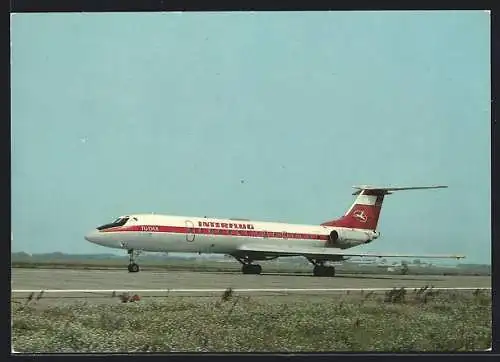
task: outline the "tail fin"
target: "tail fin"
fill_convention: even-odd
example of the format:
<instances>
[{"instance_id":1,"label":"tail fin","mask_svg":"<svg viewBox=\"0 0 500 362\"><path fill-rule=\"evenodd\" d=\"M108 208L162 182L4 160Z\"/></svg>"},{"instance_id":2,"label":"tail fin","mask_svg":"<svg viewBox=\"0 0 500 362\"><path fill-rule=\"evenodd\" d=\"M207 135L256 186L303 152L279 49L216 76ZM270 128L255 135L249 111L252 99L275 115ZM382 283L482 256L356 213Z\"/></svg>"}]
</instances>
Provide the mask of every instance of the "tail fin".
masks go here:
<instances>
[{"instance_id":1,"label":"tail fin","mask_svg":"<svg viewBox=\"0 0 500 362\"><path fill-rule=\"evenodd\" d=\"M357 196L354 202L347 212L341 218L325 222L320 225L333 226L372 230L376 230L383 202L385 195L392 194L392 191L423 189L428 189L447 188L447 186L433 186L411 187L384 187L362 186L354 186L354 188L358 190L352 194Z\"/></svg>"}]
</instances>

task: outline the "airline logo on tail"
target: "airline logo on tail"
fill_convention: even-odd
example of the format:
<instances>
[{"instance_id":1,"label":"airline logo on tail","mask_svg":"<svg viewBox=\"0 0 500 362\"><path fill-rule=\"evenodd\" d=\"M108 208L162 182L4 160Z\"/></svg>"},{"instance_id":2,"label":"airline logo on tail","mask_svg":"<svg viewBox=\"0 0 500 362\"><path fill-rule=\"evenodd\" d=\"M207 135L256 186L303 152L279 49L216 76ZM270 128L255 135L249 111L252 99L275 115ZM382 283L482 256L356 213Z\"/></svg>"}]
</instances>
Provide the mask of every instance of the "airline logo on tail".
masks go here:
<instances>
[{"instance_id":1,"label":"airline logo on tail","mask_svg":"<svg viewBox=\"0 0 500 362\"><path fill-rule=\"evenodd\" d=\"M365 223L367 222L367 216L363 210L357 210L353 212L353 217L359 220L360 222Z\"/></svg>"}]
</instances>

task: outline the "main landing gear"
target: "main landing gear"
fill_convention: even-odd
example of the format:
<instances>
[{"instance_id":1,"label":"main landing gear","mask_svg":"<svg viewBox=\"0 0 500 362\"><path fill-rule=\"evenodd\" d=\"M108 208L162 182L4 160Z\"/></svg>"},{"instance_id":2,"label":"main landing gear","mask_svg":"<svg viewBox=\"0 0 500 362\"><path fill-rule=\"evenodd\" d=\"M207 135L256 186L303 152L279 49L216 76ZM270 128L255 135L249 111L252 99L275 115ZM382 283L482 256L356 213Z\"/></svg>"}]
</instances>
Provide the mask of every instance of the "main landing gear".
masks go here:
<instances>
[{"instance_id":1,"label":"main landing gear","mask_svg":"<svg viewBox=\"0 0 500 362\"><path fill-rule=\"evenodd\" d=\"M262 270L262 268L260 265L256 264L243 264L242 267L242 273L245 274L253 274L257 275L261 274Z\"/></svg>"},{"instance_id":2,"label":"main landing gear","mask_svg":"<svg viewBox=\"0 0 500 362\"><path fill-rule=\"evenodd\" d=\"M135 257L139 254L133 249L129 249L128 252L129 256L129 260L128 271L131 273L135 273L140 271L139 265L135 263Z\"/></svg>"},{"instance_id":3,"label":"main landing gear","mask_svg":"<svg viewBox=\"0 0 500 362\"><path fill-rule=\"evenodd\" d=\"M328 266L324 265L324 261L308 259L314 266L313 270L313 274L314 276L327 277L334 277L335 275L335 267L333 266Z\"/></svg>"},{"instance_id":4,"label":"main landing gear","mask_svg":"<svg viewBox=\"0 0 500 362\"><path fill-rule=\"evenodd\" d=\"M242 265L242 273L245 274L253 274L257 275L261 274L262 270L261 266L257 264L251 264L252 260L245 258L235 257Z\"/></svg>"}]
</instances>

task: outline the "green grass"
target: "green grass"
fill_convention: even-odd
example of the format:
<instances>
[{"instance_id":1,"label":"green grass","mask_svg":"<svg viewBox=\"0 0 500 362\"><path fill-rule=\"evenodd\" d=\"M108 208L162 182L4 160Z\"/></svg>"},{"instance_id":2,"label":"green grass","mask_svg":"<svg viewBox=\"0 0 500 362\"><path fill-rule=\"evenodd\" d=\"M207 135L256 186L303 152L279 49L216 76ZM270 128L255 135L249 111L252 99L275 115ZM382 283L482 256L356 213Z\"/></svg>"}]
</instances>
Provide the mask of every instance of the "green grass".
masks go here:
<instances>
[{"instance_id":1,"label":"green grass","mask_svg":"<svg viewBox=\"0 0 500 362\"><path fill-rule=\"evenodd\" d=\"M218 298L200 300L176 297L125 303L116 298L116 303L95 305L84 303L43 307L36 304L14 304L12 328L13 348L20 352L140 352L147 351L166 352L170 351L187 352L203 351L230 352L365 351L458 351L483 350L491 346L491 294L484 292L439 292L428 290L395 290L386 294L369 293L362 296L327 296L311 299L305 297L268 300L236 295L229 290Z\"/></svg>"}]
</instances>

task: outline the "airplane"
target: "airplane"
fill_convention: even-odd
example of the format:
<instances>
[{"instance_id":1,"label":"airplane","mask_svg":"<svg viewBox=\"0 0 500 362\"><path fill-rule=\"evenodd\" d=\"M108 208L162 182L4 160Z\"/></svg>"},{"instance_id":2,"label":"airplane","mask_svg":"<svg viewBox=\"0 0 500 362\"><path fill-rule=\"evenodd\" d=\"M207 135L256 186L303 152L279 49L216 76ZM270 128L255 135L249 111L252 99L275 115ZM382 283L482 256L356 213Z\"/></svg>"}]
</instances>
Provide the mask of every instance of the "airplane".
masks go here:
<instances>
[{"instance_id":1,"label":"airplane","mask_svg":"<svg viewBox=\"0 0 500 362\"><path fill-rule=\"evenodd\" d=\"M403 258L449 258L460 259L466 257L459 255L416 255L361 253L348 250L354 247L372 242L380 237L377 227L384 197L396 191L405 190L448 188L446 186L386 187L364 186L352 186L356 190L352 195L356 196L352 205L342 217L316 225L309 225L253 221L248 219L174 216L154 214L133 214L121 216L112 222L98 227L84 236L87 241L107 247L127 250L130 259L127 271L134 273L140 270L135 258L140 251L159 252L208 253L229 255L242 263L242 274L262 274L262 267L253 261L273 260L280 257L303 256L314 266L313 276L335 277L335 265L352 257Z\"/></svg>"}]
</instances>

